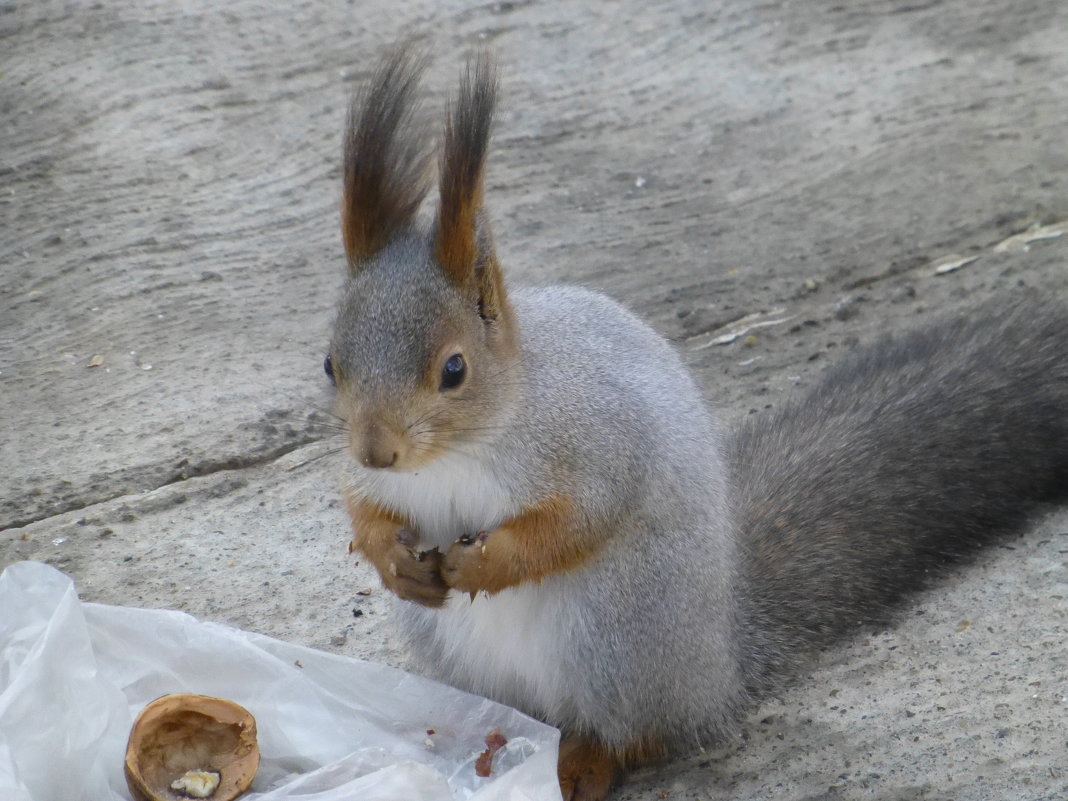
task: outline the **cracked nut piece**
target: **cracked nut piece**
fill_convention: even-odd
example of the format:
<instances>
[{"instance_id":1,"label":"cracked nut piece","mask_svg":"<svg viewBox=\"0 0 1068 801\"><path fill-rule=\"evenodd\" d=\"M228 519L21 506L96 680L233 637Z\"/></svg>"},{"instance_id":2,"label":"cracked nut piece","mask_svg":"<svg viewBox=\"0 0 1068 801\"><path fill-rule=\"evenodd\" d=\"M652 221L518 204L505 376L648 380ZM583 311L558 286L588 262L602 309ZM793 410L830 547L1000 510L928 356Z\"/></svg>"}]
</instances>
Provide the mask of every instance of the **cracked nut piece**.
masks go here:
<instances>
[{"instance_id":1,"label":"cracked nut piece","mask_svg":"<svg viewBox=\"0 0 1068 801\"><path fill-rule=\"evenodd\" d=\"M125 771L128 786L136 801L177 801L190 798L210 798L214 801L232 801L249 789L259 764L260 755L256 739L256 724L251 714L240 705L224 699L192 694L174 694L161 697L146 706L135 721L127 744Z\"/></svg>"}]
</instances>

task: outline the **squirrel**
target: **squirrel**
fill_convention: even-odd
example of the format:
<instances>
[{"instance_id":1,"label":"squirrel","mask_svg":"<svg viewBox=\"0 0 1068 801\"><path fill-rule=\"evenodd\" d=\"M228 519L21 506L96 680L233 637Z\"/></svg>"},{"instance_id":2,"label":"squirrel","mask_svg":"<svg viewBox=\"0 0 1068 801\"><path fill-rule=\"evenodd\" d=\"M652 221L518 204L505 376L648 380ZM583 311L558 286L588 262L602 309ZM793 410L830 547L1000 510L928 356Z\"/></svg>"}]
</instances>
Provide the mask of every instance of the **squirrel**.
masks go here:
<instances>
[{"instance_id":1,"label":"squirrel","mask_svg":"<svg viewBox=\"0 0 1068 801\"><path fill-rule=\"evenodd\" d=\"M947 558L1021 526L1041 503L1068 496L1068 314L1054 302L1027 299L860 349L824 375L812 391L729 431L717 421L670 343L605 295L572 286L506 287L483 200L484 172L498 85L492 59L484 53L469 61L446 117L439 163L439 202L431 224L416 219L429 188L431 153L413 119L425 59L402 47L385 58L351 109L345 138L341 222L348 272L324 368L334 385L351 455L341 482L355 549L375 566L385 587L401 599L396 616L422 666L440 680L519 708L562 729L558 773L565 799L603 799L624 771L730 735L747 708L796 668L805 653L882 616Z\"/></svg>"}]
</instances>

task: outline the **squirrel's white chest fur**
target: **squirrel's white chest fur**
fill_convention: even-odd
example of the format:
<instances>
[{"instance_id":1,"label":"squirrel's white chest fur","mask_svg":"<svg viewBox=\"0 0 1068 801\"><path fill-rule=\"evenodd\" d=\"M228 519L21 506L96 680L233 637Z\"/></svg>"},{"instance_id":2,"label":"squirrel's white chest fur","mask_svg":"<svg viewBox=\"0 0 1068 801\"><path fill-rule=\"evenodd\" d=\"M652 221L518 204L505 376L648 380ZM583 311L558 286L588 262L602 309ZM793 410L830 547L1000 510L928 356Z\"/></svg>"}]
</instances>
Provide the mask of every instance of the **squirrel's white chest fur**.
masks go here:
<instances>
[{"instance_id":1,"label":"squirrel's white chest fur","mask_svg":"<svg viewBox=\"0 0 1068 801\"><path fill-rule=\"evenodd\" d=\"M426 550L436 547L444 552L462 535L491 530L518 511L516 504L486 461L473 454L454 452L442 456L423 468L407 472L357 469L346 480L376 502L407 516L421 533L420 549Z\"/></svg>"},{"instance_id":2,"label":"squirrel's white chest fur","mask_svg":"<svg viewBox=\"0 0 1068 801\"><path fill-rule=\"evenodd\" d=\"M413 648L436 651L440 658L430 660L441 678L478 694L556 715L562 713L568 693L563 683L562 659L572 612L563 599L569 596L556 585L567 577L551 577L541 582L512 587L493 596L479 595L473 600L465 593L452 592L444 608L429 610L412 603L402 603L401 617L411 626ZM446 551L459 536L493 528L519 511L519 505L498 478L490 462L469 454L448 454L416 472L360 471L350 474L348 481L379 503L399 511L411 519L421 533L420 548Z\"/></svg>"},{"instance_id":3,"label":"squirrel's white chest fur","mask_svg":"<svg viewBox=\"0 0 1068 801\"><path fill-rule=\"evenodd\" d=\"M565 684L568 634L574 629L573 610L565 601L569 594L556 584L565 577L550 577L540 582L509 588L492 596L478 595L472 600L467 594L452 592L443 609L429 610L406 602L403 614L413 625L413 648L435 652L438 658L431 661L439 678L470 691L557 720L572 716L570 689Z\"/></svg>"}]
</instances>

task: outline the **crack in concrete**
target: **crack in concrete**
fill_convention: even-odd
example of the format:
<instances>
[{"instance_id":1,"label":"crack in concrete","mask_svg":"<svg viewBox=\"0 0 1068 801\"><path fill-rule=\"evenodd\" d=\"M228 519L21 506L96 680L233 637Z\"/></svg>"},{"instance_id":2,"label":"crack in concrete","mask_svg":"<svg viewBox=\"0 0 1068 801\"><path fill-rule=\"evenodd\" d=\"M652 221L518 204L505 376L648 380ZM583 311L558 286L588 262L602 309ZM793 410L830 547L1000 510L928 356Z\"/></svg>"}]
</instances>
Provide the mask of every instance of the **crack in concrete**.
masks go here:
<instances>
[{"instance_id":1,"label":"crack in concrete","mask_svg":"<svg viewBox=\"0 0 1068 801\"><path fill-rule=\"evenodd\" d=\"M111 495L85 496L76 501L59 506L42 515L14 520L0 525L0 532L15 530L60 516L136 494L144 494L194 478L199 478L219 473L255 468L272 463L303 447L329 439L329 435L318 437L307 436L298 440L286 443L259 454L216 460L209 460L185 466L168 474L152 486L147 486L133 492L126 490Z\"/></svg>"}]
</instances>

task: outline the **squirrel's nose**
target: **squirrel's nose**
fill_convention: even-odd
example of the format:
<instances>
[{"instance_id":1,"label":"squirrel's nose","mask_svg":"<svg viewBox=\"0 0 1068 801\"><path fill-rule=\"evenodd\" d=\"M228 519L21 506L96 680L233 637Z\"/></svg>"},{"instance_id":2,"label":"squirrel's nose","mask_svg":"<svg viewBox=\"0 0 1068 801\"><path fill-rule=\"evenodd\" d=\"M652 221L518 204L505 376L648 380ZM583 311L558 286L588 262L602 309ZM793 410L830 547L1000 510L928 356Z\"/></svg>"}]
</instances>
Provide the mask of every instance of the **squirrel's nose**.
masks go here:
<instances>
[{"instance_id":1,"label":"squirrel's nose","mask_svg":"<svg viewBox=\"0 0 1068 801\"><path fill-rule=\"evenodd\" d=\"M385 425L373 422L367 425L359 442L354 442L354 450L360 463L366 467L383 469L395 466L400 458L403 451L403 445L402 438Z\"/></svg>"},{"instance_id":2,"label":"squirrel's nose","mask_svg":"<svg viewBox=\"0 0 1068 801\"><path fill-rule=\"evenodd\" d=\"M397 452L388 448L382 450L371 448L365 450L362 460L363 466L378 468L387 468L392 466L396 463L398 456Z\"/></svg>"}]
</instances>

